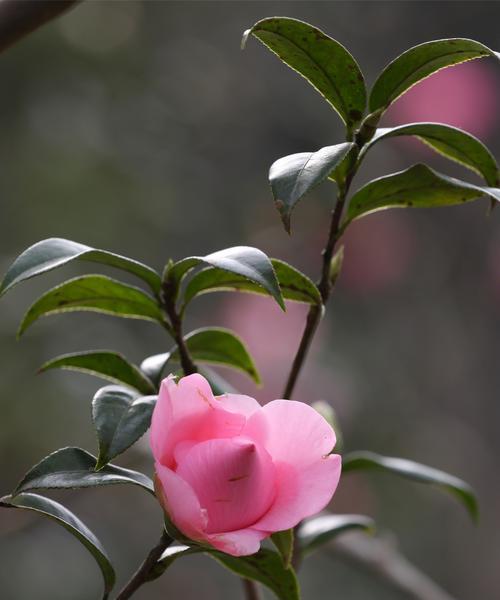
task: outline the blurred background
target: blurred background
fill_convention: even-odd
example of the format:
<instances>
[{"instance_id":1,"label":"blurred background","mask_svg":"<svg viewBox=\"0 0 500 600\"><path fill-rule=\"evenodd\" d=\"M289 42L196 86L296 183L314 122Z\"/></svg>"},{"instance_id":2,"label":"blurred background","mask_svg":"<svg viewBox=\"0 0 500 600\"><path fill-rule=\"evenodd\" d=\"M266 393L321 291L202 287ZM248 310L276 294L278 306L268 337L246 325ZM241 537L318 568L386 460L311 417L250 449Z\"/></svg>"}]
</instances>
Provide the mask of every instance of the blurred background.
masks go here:
<instances>
[{"instance_id":1,"label":"blurred background","mask_svg":"<svg viewBox=\"0 0 500 600\"><path fill-rule=\"evenodd\" d=\"M137 258L161 270L166 260L247 243L294 264L316 279L334 186L318 188L296 209L291 239L282 229L267 186L267 168L278 157L343 141L341 122L321 97L253 38L244 53L238 50L242 31L265 16L286 15L309 21L343 43L356 56L370 84L386 63L411 45L442 37L469 37L499 50L500 4L491 2L90 2L81 5L0 55L0 273L28 245L51 236L63 237ZM498 554L500 546L499 416L500 214L486 219L487 200L449 209L384 211L356 222L345 238L345 267L294 397L305 401L326 400L337 411L347 450L364 449L412 459L452 472L475 486L481 506L481 522L475 528L461 505L447 494L382 474L345 476L331 507L336 512L365 513L375 517L380 532L393 532L403 553L458 600L498 598ZM38 366L59 353L95 348L118 349L133 361L167 349L171 343L151 324L78 313L42 319L16 343L16 325L35 297L64 278L95 269L90 265L73 265L19 287L0 304L0 496L12 490L23 473L52 450L73 444L95 453L96 444L90 420L90 400L101 382L88 376L62 372L35 375ZM67 532L52 523L18 511L0 511L0 595L3 600L89 600L99 597L101 582L93 560ZM249 344L266 383L259 391L241 377L233 380L240 389L265 401L278 397L302 329L306 308L295 304L283 315L271 300L246 295L213 293L192 303L187 330L204 325L232 326ZM395 103L384 119L385 126L420 120L441 120L475 133L500 157L499 129L500 68L486 59L449 69L429 78ZM123 583L159 536L160 508L139 489L115 487L52 495L73 509L102 539ZM303 565L301 580L305 599L394 600L406 598L369 574L318 553ZM191 557L179 562L160 580L140 590L137 599L194 598L225 600L240 597L239 581L206 558ZM475 181L475 176L434 155L417 141L402 139L382 142L368 158L353 186L422 161L444 172ZM146 442L117 461L124 466L152 471Z\"/></svg>"}]
</instances>

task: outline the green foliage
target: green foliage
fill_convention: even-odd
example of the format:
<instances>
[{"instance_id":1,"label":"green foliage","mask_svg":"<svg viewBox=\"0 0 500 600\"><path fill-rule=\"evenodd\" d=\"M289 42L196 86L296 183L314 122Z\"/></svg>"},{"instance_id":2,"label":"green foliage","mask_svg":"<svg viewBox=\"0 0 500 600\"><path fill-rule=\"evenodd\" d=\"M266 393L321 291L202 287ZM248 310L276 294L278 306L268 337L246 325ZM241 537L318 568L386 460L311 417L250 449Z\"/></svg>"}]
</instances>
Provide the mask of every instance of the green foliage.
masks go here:
<instances>
[{"instance_id":1,"label":"green foliage","mask_svg":"<svg viewBox=\"0 0 500 600\"><path fill-rule=\"evenodd\" d=\"M500 201L500 189L475 185L438 173L423 164L417 164L404 171L382 177L371 181L355 193L351 199L344 224L344 228L352 221L359 217L378 210L394 207L439 207L460 204L486 195Z\"/></svg>"},{"instance_id":2,"label":"green foliage","mask_svg":"<svg viewBox=\"0 0 500 600\"><path fill-rule=\"evenodd\" d=\"M343 473L361 470L377 470L392 473L417 482L435 485L448 491L462 502L474 520L478 520L478 507L476 498L473 490L467 483L456 477L439 470L406 459L387 457L365 451L347 453L343 458L342 465Z\"/></svg>"},{"instance_id":3,"label":"green foliage","mask_svg":"<svg viewBox=\"0 0 500 600\"><path fill-rule=\"evenodd\" d=\"M294 532L293 528L287 530L283 531L277 532L271 535L271 540L276 547L282 557L283 561L285 567L290 567L293 555L294 545Z\"/></svg>"},{"instance_id":4,"label":"green foliage","mask_svg":"<svg viewBox=\"0 0 500 600\"><path fill-rule=\"evenodd\" d=\"M242 277L256 284L264 289L277 301L281 308L285 310L283 299L277 278L270 260L263 252L255 248L244 246L240 246L223 250L201 257L194 256L183 259L166 267L164 277L166 284L172 288L172 293L176 298L180 284L189 271L202 263Z\"/></svg>"},{"instance_id":5,"label":"green foliage","mask_svg":"<svg viewBox=\"0 0 500 600\"><path fill-rule=\"evenodd\" d=\"M154 493L153 483L149 478L141 473L112 465L107 466L99 471L95 470L97 466L95 457L83 449L75 447L67 447L56 451L49 455L29 470L14 491L15 495L37 489L74 489L119 484L129 484L139 486L151 493Z\"/></svg>"},{"instance_id":6,"label":"green foliage","mask_svg":"<svg viewBox=\"0 0 500 600\"><path fill-rule=\"evenodd\" d=\"M128 389L115 386L106 386L97 391L92 401L92 417L98 438L99 454L96 469L102 469L107 463L130 447L146 432L150 425L152 413L158 396L139 396Z\"/></svg>"},{"instance_id":7,"label":"green foliage","mask_svg":"<svg viewBox=\"0 0 500 600\"><path fill-rule=\"evenodd\" d=\"M27 328L41 316L76 311L92 311L121 317L142 319L164 323L164 317L160 308L154 299L138 288L120 282L102 275L87 275L72 279L52 289L39 298L30 308L24 317L19 329L18 336L22 335Z\"/></svg>"},{"instance_id":8,"label":"green foliage","mask_svg":"<svg viewBox=\"0 0 500 600\"><path fill-rule=\"evenodd\" d=\"M281 600L300 600L300 592L296 576L291 566L285 566L281 557L278 553L268 549L262 549L257 553L250 556L234 557L209 548L192 546L171 546L163 554L152 573L150 580L158 578L179 557L192 554L203 553L213 558L238 576L260 582L274 592L277 598Z\"/></svg>"},{"instance_id":9,"label":"green foliage","mask_svg":"<svg viewBox=\"0 0 500 600\"><path fill-rule=\"evenodd\" d=\"M0 287L0 296L18 283L54 269L64 265L73 260L86 261L108 265L132 273L147 283L155 293L159 291L161 283L160 276L151 268L135 260L106 251L97 249L68 240L57 238L51 238L37 243L27 249L16 259L7 272Z\"/></svg>"},{"instance_id":10,"label":"green foliage","mask_svg":"<svg viewBox=\"0 0 500 600\"><path fill-rule=\"evenodd\" d=\"M185 337L186 345L191 356L195 362L199 362L211 364L231 367L245 373L257 384L261 383L260 377L252 358L242 340L231 331L223 328L203 328L192 332ZM179 360L178 350L174 350L169 357L173 360Z\"/></svg>"},{"instance_id":11,"label":"green foliage","mask_svg":"<svg viewBox=\"0 0 500 600\"><path fill-rule=\"evenodd\" d=\"M368 533L373 533L375 529L375 523L371 518L361 515L339 515L325 514L319 516L310 518L302 522L298 529L297 536L300 545L301 551L304 555L310 554L332 540L337 536L344 532L352 530L362 530Z\"/></svg>"},{"instance_id":12,"label":"green foliage","mask_svg":"<svg viewBox=\"0 0 500 600\"><path fill-rule=\"evenodd\" d=\"M334 170L340 165L354 145L348 142L322 148L315 152L307 152L295 154L281 158L274 162L269 171L269 179L276 207L280 215L286 231L290 234L290 219L291 213L298 201L314 187L329 177Z\"/></svg>"},{"instance_id":13,"label":"green foliage","mask_svg":"<svg viewBox=\"0 0 500 600\"><path fill-rule=\"evenodd\" d=\"M442 155L470 169L483 177L488 185L493 186L500 185L498 164L495 159L485 145L472 135L460 129L439 123L414 123L391 128L383 128L377 129L374 136L364 148L360 156L360 160L368 150L376 143L381 140L399 136L414 136Z\"/></svg>"},{"instance_id":14,"label":"green foliage","mask_svg":"<svg viewBox=\"0 0 500 600\"><path fill-rule=\"evenodd\" d=\"M309 82L337 112L349 129L354 128L362 118L366 105L366 92L363 75L356 61L342 45L317 28L296 19L281 17L265 18L258 22L244 34L243 45L250 34L256 37L285 63Z\"/></svg>"},{"instance_id":15,"label":"green foliage","mask_svg":"<svg viewBox=\"0 0 500 600\"><path fill-rule=\"evenodd\" d=\"M394 60L385 68L374 83L369 99L369 108L371 112L379 111L383 112L390 104L414 85L431 74L446 67L464 62L472 59L490 56L500 59L500 55L482 44L473 40L458 38L426 42L409 49Z\"/></svg>"},{"instance_id":16,"label":"green foliage","mask_svg":"<svg viewBox=\"0 0 500 600\"><path fill-rule=\"evenodd\" d=\"M100 542L93 533L89 530L85 524L66 508L53 500L34 494L28 493L24 493L14 497L10 496L6 496L0 499L0 507L26 510L35 512L45 516L61 525L84 545L96 561L102 573L104 581L104 591L102 599L106 600L115 584L115 573L110 561L105 551Z\"/></svg>"},{"instance_id":17,"label":"green foliage","mask_svg":"<svg viewBox=\"0 0 500 600\"><path fill-rule=\"evenodd\" d=\"M40 373L52 369L59 368L83 372L103 378L119 384L124 384L134 389L143 394L154 394L156 390L153 383L149 379L137 366L131 363L121 354L110 351L90 351L86 352L68 354L57 357L47 362L40 368Z\"/></svg>"},{"instance_id":18,"label":"green foliage","mask_svg":"<svg viewBox=\"0 0 500 600\"><path fill-rule=\"evenodd\" d=\"M245 277L213 267L209 267L200 271L193 276L187 285L184 294L183 308L185 308L190 301L199 295L210 292L233 291L249 292L266 295L270 295L268 291L261 286L256 284ZM284 299L311 304L321 304L321 297L319 291L313 282L305 275L295 268L283 261L276 259L271 259L272 264Z\"/></svg>"}]
</instances>

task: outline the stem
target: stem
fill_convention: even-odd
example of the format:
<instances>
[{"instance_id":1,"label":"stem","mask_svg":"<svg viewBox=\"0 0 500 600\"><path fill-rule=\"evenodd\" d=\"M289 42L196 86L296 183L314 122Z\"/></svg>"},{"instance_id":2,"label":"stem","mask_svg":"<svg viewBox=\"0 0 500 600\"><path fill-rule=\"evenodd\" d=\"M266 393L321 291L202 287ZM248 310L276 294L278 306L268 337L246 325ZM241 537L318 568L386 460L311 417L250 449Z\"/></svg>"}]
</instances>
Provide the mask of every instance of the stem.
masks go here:
<instances>
[{"instance_id":1,"label":"stem","mask_svg":"<svg viewBox=\"0 0 500 600\"><path fill-rule=\"evenodd\" d=\"M318 286L321 295L323 306L312 305L308 313L304 331L288 377L282 397L285 399L290 399L294 391L295 385L302 368L315 333L324 311L324 306L327 302L333 288L333 285L330 279L330 265L334 252L336 243L339 237L341 217L345 203L345 197L352 177L348 176L345 187L340 192L334 209L332 215L328 237L326 245L322 253L322 267L320 280Z\"/></svg>"},{"instance_id":2,"label":"stem","mask_svg":"<svg viewBox=\"0 0 500 600\"><path fill-rule=\"evenodd\" d=\"M258 588L257 584L252 580L242 578L241 580L244 588L245 596L247 600L261 600L261 597Z\"/></svg>"},{"instance_id":3,"label":"stem","mask_svg":"<svg viewBox=\"0 0 500 600\"><path fill-rule=\"evenodd\" d=\"M116 600L126 600L132 596L138 588L148 581L148 576L160 558L164 551L173 541L173 540L164 530L161 537L157 544L149 553L146 558L130 580L118 595Z\"/></svg>"}]
</instances>

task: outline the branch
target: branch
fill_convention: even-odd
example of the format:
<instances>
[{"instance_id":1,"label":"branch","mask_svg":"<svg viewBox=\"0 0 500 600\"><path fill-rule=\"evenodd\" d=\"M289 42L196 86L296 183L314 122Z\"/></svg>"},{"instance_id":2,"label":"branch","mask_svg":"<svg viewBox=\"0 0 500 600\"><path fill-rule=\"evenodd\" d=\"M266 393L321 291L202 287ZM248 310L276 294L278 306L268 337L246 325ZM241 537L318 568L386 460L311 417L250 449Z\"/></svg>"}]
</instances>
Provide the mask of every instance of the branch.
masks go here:
<instances>
[{"instance_id":1,"label":"branch","mask_svg":"<svg viewBox=\"0 0 500 600\"><path fill-rule=\"evenodd\" d=\"M391 585L395 590L406 593L413 600L456 600L442 589L432 580L413 565L399 552L393 540L386 538L374 538L358 533L351 533L340 536L327 547L333 554L352 563L356 566L361 566L372 573L381 580Z\"/></svg>"},{"instance_id":2,"label":"branch","mask_svg":"<svg viewBox=\"0 0 500 600\"><path fill-rule=\"evenodd\" d=\"M0 53L30 33L36 30L49 21L55 18L78 3L81 0L0 0Z\"/></svg>"}]
</instances>

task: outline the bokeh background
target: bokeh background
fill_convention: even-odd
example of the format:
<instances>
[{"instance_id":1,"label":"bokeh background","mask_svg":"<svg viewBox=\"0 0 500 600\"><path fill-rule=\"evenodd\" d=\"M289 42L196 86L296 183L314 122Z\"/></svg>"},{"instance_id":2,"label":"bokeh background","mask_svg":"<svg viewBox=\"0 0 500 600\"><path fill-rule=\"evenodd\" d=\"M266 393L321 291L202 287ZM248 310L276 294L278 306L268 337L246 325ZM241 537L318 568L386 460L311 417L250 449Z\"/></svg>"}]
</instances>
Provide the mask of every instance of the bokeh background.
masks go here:
<instances>
[{"instance_id":1,"label":"bokeh background","mask_svg":"<svg viewBox=\"0 0 500 600\"><path fill-rule=\"evenodd\" d=\"M239 50L241 32L260 18L274 15L294 16L315 24L350 48L371 83L384 64L413 44L442 37L468 36L499 50L499 2L93 2L84 3L0 56L0 272L26 247L45 237L64 237L134 257L160 269L167 260L244 243L297 265L315 279L334 187L321 186L296 210L291 239L283 231L271 200L266 177L268 167L277 157L342 141L341 122L316 92L253 39L244 53ZM482 519L476 528L461 506L447 494L384 475L349 475L343 479L331 510L372 514L381 530L393 532L403 553L459 600L499 598L498 561L500 546L499 417L500 215L486 218L486 200L452 209L384 211L356 222L345 240L346 265L295 395L304 401L325 400L336 409L348 450L363 449L410 458L447 470L469 481L478 492ZM153 324L82 314L63 315L40 321L17 343L14 332L23 312L39 293L65 278L95 268L72 265L16 289L0 303L0 493L11 491L23 472L48 453L69 444L96 451L90 419L90 401L100 382L87 376L62 372L36 376L38 365L59 353L95 348L119 349L134 361L168 348L169 342ZM15 510L0 512L0 595L3 600L88 600L99 597L101 583L94 562L71 536L55 525ZM500 68L491 60L468 63L431 77L397 102L384 119L388 125L420 120L442 120L476 133L499 157ZM258 392L242 378L234 383L265 401L278 396L302 328L306 308L294 304L284 316L270 300L235 294L211 294L193 302L188 328L213 324L234 327L252 348L266 383ZM51 495L64 501L102 538L123 582L157 538L161 514L154 502L139 490L120 487ZM371 576L328 556L314 555L300 573L305 598L354 600L406 598ZM137 593L138 600L172 598L235 599L240 591L237 580L207 559L193 557L177 563L166 576ZM380 143L359 174L355 187L372 177L399 170L419 161L474 181L475 176L442 160L418 143L403 139ZM119 464L151 471L146 443L122 457Z\"/></svg>"}]
</instances>

